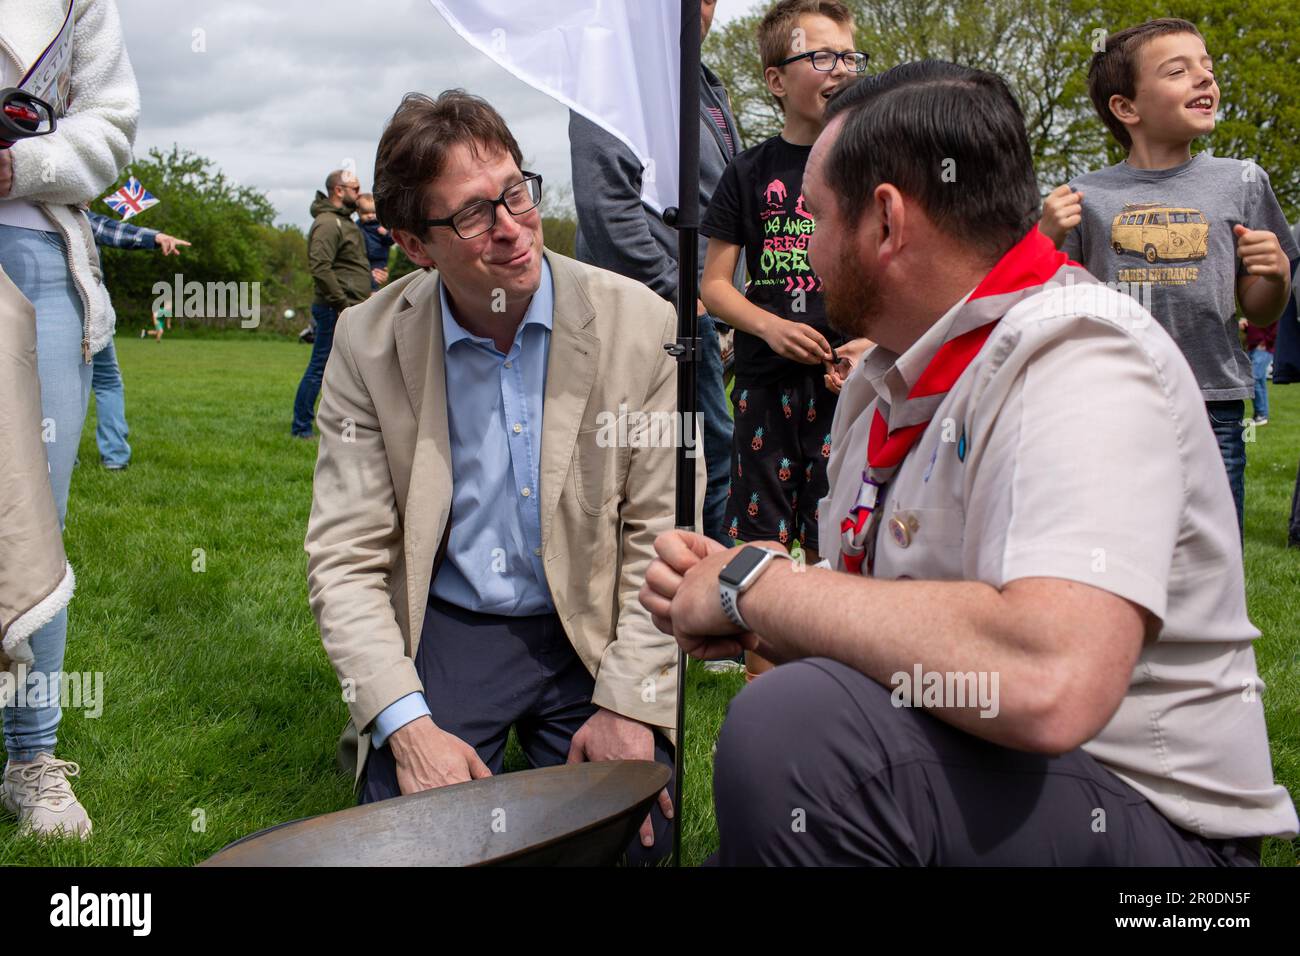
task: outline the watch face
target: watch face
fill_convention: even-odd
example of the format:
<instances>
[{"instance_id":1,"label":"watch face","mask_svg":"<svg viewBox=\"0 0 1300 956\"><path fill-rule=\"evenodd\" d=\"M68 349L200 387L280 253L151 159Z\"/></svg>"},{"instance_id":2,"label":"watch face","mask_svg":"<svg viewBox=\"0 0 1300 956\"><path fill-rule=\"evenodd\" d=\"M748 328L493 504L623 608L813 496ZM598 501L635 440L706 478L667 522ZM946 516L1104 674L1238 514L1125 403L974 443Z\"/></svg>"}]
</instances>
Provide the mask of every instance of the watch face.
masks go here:
<instances>
[{"instance_id":1,"label":"watch face","mask_svg":"<svg viewBox=\"0 0 1300 956\"><path fill-rule=\"evenodd\" d=\"M755 568L768 557L767 551L757 547L745 547L719 572L719 580L733 587L738 587Z\"/></svg>"}]
</instances>

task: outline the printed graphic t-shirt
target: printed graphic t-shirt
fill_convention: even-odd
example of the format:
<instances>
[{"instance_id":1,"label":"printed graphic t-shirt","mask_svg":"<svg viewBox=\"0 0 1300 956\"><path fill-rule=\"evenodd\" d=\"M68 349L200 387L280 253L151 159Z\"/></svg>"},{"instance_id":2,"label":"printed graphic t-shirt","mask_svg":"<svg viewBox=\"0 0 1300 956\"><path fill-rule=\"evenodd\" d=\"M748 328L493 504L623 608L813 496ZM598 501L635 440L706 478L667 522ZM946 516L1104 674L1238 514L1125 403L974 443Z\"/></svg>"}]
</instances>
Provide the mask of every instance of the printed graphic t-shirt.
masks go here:
<instances>
[{"instance_id":1,"label":"printed graphic t-shirt","mask_svg":"<svg viewBox=\"0 0 1300 956\"><path fill-rule=\"evenodd\" d=\"M1069 185L1084 193L1082 222L1066 236L1062 249L1102 281L1138 300L1170 334L1190 364L1205 401L1236 400L1253 394L1253 376L1249 358L1241 346L1236 319L1236 279L1247 273L1236 253L1235 224L1275 232L1288 259L1295 260L1300 254L1265 172L1252 162L1210 156L1203 151L1186 163L1168 169L1149 170L1132 167L1126 161L1076 178Z\"/></svg>"},{"instance_id":2,"label":"printed graphic t-shirt","mask_svg":"<svg viewBox=\"0 0 1300 956\"><path fill-rule=\"evenodd\" d=\"M801 183L811 147L790 144L777 135L739 154L724 172L711 199L700 229L702 235L743 247L750 282L745 297L755 305L782 318L812 326L824 335L834 348L845 340L830 329L825 314L821 281L809 263L807 252L815 221L805 210ZM776 354L762 338L737 330L735 335L736 385L761 386L804 375L823 375L823 367L794 361Z\"/></svg>"}]
</instances>

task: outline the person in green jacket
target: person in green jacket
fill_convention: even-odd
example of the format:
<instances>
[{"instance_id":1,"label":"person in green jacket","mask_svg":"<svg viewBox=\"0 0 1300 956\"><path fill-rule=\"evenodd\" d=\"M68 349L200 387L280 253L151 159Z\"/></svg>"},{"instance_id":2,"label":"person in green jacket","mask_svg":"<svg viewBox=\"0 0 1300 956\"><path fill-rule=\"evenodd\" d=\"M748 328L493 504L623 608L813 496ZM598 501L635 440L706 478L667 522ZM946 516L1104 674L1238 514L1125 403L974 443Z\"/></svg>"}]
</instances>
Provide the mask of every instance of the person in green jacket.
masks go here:
<instances>
[{"instance_id":1,"label":"person in green jacket","mask_svg":"<svg viewBox=\"0 0 1300 956\"><path fill-rule=\"evenodd\" d=\"M371 275L363 233L352 218L360 193L360 180L349 170L340 169L330 173L326 180L325 192L318 191L310 210L314 218L308 234L309 267L315 285L315 296L311 309L316 328L311 356L297 391L293 410L292 435L306 439L313 437L314 409L331 349L335 324L342 310L367 299L371 291Z\"/></svg>"}]
</instances>

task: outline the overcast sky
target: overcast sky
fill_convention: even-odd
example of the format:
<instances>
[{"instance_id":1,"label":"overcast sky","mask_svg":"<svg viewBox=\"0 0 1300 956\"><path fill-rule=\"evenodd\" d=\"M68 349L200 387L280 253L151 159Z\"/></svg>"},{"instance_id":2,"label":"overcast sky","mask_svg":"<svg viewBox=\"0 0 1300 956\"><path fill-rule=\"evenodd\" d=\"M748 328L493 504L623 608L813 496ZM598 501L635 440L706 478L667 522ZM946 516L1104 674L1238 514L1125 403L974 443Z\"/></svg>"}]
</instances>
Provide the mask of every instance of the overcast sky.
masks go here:
<instances>
[{"instance_id":1,"label":"overcast sky","mask_svg":"<svg viewBox=\"0 0 1300 956\"><path fill-rule=\"evenodd\" d=\"M310 225L309 204L328 172L352 158L365 191L371 189L375 148L382 128L404 93L461 87L489 99L507 119L525 155L550 184L570 182L566 110L516 79L454 34L427 0L367 0L363 3L334 0L118 0L128 48L140 87L143 109L136 144L137 156L176 143L211 159L232 179L265 192L277 209L277 221ZM766 0L718 0L715 28L764 4ZM202 30L207 52L193 52L195 30Z\"/></svg>"}]
</instances>

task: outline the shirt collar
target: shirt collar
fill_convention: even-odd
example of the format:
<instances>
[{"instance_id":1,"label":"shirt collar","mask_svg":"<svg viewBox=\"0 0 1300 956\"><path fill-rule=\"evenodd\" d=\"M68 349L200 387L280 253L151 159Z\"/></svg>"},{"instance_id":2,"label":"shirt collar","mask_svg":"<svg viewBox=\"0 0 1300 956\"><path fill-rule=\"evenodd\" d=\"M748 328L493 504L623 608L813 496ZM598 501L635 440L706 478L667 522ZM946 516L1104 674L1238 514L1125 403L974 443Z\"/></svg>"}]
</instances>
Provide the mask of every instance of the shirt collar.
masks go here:
<instances>
[{"instance_id":1,"label":"shirt collar","mask_svg":"<svg viewBox=\"0 0 1300 956\"><path fill-rule=\"evenodd\" d=\"M969 291L924 332L920 338L901 355L877 345L863 360L863 374L871 383L877 394L884 394L892 406L901 404L944 342L955 318L971 296Z\"/></svg>"},{"instance_id":2,"label":"shirt collar","mask_svg":"<svg viewBox=\"0 0 1300 956\"><path fill-rule=\"evenodd\" d=\"M524 327L530 324L540 325L549 331L553 328L554 294L553 280L549 263L543 254L539 287L532 297L516 335L517 342ZM450 351L451 347L462 340L495 346L491 339L473 335L461 326L454 316L444 283L438 282L445 353Z\"/></svg>"}]
</instances>

